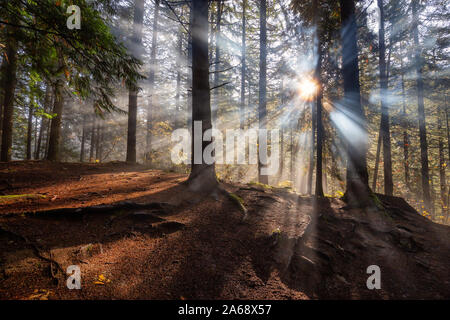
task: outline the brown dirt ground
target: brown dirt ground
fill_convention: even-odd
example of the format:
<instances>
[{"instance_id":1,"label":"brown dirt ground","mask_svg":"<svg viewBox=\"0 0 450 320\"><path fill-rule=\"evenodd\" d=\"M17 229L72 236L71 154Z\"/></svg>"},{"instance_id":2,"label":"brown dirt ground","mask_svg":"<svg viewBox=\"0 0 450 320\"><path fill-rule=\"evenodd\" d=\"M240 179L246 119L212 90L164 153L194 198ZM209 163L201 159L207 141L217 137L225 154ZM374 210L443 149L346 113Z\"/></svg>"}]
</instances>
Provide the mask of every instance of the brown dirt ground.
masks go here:
<instances>
[{"instance_id":1,"label":"brown dirt ground","mask_svg":"<svg viewBox=\"0 0 450 320\"><path fill-rule=\"evenodd\" d=\"M28 195L18 198L0 198L0 299L266 299L359 298L377 299L400 298L450 298L449 262L450 228L434 224L423 218L402 202L383 198L389 208L389 222L372 212L359 215L342 209L343 203L336 199L317 201L279 189L269 189L256 186L223 184L226 189L241 197L248 211L246 220L235 203L226 197L202 197L190 192L183 183L185 175L148 169L139 165L131 166L124 163L88 164L30 161L26 162L0 163L0 195ZM79 265L82 273L82 290L66 289L66 274L55 273L56 266L38 257L30 243L37 248L42 256L54 259L65 271L68 265ZM390 273L382 278L383 290L368 290L365 286L367 265L378 263ZM41 213L53 209L122 204L120 209L81 214ZM155 208L127 209L126 203L156 204ZM398 266L404 268L403 273L395 271ZM423 236L431 232L432 238ZM409 287L402 284L413 282Z\"/></svg>"}]
</instances>

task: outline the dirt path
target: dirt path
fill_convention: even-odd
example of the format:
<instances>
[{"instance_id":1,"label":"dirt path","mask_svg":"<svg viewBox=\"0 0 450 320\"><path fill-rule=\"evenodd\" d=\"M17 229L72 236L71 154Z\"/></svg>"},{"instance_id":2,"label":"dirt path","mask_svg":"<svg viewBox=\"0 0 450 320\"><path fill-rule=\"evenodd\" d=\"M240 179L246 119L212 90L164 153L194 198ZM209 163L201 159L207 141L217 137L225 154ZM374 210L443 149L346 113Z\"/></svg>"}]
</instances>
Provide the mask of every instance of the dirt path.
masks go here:
<instances>
[{"instance_id":1,"label":"dirt path","mask_svg":"<svg viewBox=\"0 0 450 320\"><path fill-rule=\"evenodd\" d=\"M330 298L416 298L423 286L434 286L434 293L422 297L449 297L445 287L448 282L449 228L423 222L412 241L405 244L395 226L408 219L394 217L390 223L368 223L374 214L358 215L342 211L343 203L338 200L315 201L285 191L245 185L225 185L226 189L241 198L249 213L243 222L243 214L229 198L201 198L187 190L181 182L187 178L183 175L152 170L120 163L102 164L52 164L44 162L19 162L7 165L0 163L0 181L4 184L3 193L9 195L29 195L22 197L3 197L0 212L0 287L0 299L304 299L325 297ZM371 291L365 287L367 254L373 246L383 248L374 255L389 268L395 268L399 256L404 258L401 263L421 261L422 266L410 267L413 286L417 278L426 279L408 290L388 283L385 290ZM79 265L82 273L82 290L68 290L65 283L66 275L56 271L56 265L37 257L35 248L43 257L54 259L65 271L68 265ZM94 209L70 214L55 213L43 215L38 211L61 208L74 208L100 205L109 210ZM384 258L391 245L395 248L392 265ZM348 227L358 220L365 233L355 232ZM441 284L421 274L431 271L440 278ZM435 234L433 239L420 240L423 231ZM326 222L316 225L321 218L334 223L330 226ZM384 235L374 239L374 229ZM134 208L135 204L147 204L145 208ZM364 256L360 263L352 256ZM407 216L416 224L417 216ZM317 230L312 236L311 229L314 225ZM396 283L388 275L386 281ZM107 207L120 204L120 208ZM332 261L334 270L329 270Z\"/></svg>"}]
</instances>

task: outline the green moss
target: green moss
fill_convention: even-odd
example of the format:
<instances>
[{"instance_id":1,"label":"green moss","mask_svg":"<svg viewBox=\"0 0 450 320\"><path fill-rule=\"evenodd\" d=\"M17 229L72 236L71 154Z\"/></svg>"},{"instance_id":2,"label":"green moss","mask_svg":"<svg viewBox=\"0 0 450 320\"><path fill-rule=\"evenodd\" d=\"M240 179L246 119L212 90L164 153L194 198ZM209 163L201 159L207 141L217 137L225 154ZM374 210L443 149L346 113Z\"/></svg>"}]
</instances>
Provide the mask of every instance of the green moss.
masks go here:
<instances>
[{"instance_id":1,"label":"green moss","mask_svg":"<svg viewBox=\"0 0 450 320\"><path fill-rule=\"evenodd\" d=\"M33 199L46 198L46 196L45 195L35 194L23 194L19 195L6 195L0 196L0 202L5 202L12 201L20 199L27 199L29 198Z\"/></svg>"},{"instance_id":2,"label":"green moss","mask_svg":"<svg viewBox=\"0 0 450 320\"><path fill-rule=\"evenodd\" d=\"M253 181L247 184L253 186L258 186L263 188L266 189L272 189L273 187L269 185L258 182L253 182Z\"/></svg>"},{"instance_id":3,"label":"green moss","mask_svg":"<svg viewBox=\"0 0 450 320\"><path fill-rule=\"evenodd\" d=\"M233 202L238 206L241 211L245 214L247 213L247 210L245 206L244 205L244 200L240 197L237 195L233 193L228 193L228 195Z\"/></svg>"}]
</instances>

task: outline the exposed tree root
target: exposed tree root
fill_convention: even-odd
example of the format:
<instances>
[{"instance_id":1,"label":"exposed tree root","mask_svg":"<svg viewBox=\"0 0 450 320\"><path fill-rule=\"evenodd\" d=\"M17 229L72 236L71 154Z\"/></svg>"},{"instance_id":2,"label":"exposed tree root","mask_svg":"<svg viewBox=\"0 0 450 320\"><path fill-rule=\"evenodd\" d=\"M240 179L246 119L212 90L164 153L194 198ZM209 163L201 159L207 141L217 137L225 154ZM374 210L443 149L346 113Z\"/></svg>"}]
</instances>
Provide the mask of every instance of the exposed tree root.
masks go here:
<instances>
[{"instance_id":1,"label":"exposed tree root","mask_svg":"<svg viewBox=\"0 0 450 320\"><path fill-rule=\"evenodd\" d=\"M31 248L36 257L49 263L50 265L50 271L52 278L58 280L57 275L57 271L61 272L61 274L65 274L62 268L59 263L52 259L52 255L50 251L49 254L49 258L45 257L35 243L31 241L25 236L9 230L2 225L0 225L0 233L4 233L20 239L21 240L29 247ZM56 267L56 274L54 268L54 267Z\"/></svg>"}]
</instances>

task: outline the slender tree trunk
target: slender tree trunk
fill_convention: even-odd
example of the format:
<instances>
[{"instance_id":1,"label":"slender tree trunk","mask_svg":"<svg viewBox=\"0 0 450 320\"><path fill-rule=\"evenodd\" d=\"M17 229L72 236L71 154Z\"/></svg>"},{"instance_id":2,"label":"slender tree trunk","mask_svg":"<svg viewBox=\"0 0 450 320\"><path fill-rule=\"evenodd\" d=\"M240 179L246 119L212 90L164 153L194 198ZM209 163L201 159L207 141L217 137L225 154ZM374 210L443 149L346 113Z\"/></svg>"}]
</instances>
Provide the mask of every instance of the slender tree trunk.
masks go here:
<instances>
[{"instance_id":1,"label":"slender tree trunk","mask_svg":"<svg viewBox=\"0 0 450 320\"><path fill-rule=\"evenodd\" d=\"M343 66L342 70L344 83L344 102L349 112L360 120L355 125L361 126L361 130L366 131L365 124L365 117L361 103L358 60L357 35L357 30L354 0L340 0L341 12L341 32L342 46ZM370 204L370 189L368 185L367 160L366 161L367 141L355 143L352 141L347 141L347 184L346 197L350 205L355 206L366 206Z\"/></svg>"},{"instance_id":2,"label":"slender tree trunk","mask_svg":"<svg viewBox=\"0 0 450 320\"><path fill-rule=\"evenodd\" d=\"M260 0L259 5L260 3L260 50L259 73L259 100L258 111L259 129L266 129L266 120L267 112L266 108L267 100L267 90L266 86L267 80L266 81L267 73L267 39L266 16L266 0ZM261 146L261 142L258 134L258 181L261 183L268 184L268 175L261 175L261 170L263 166L260 159L259 153L259 149Z\"/></svg>"},{"instance_id":3,"label":"slender tree trunk","mask_svg":"<svg viewBox=\"0 0 450 320\"><path fill-rule=\"evenodd\" d=\"M242 27L241 31L242 35L241 46L241 75L240 110L240 128L242 131L245 127L245 85L246 63L246 10L247 2L246 0L242 0Z\"/></svg>"},{"instance_id":4,"label":"slender tree trunk","mask_svg":"<svg viewBox=\"0 0 450 320\"><path fill-rule=\"evenodd\" d=\"M84 162L85 156L85 151L86 133L87 129L86 128L86 124L87 118L86 114L84 115L83 116L82 134L81 143L80 158L80 162Z\"/></svg>"},{"instance_id":5,"label":"slender tree trunk","mask_svg":"<svg viewBox=\"0 0 450 320\"><path fill-rule=\"evenodd\" d=\"M313 102L311 102L311 132L309 160L309 165L307 177L307 194L310 195L312 194L312 184L313 178L314 164L314 160L316 133L316 126L317 122L316 113L316 104Z\"/></svg>"},{"instance_id":6,"label":"slender tree trunk","mask_svg":"<svg viewBox=\"0 0 450 320\"><path fill-rule=\"evenodd\" d=\"M96 117L95 113L92 117L91 126L91 132L90 143L90 147L89 162L93 162L94 160L94 152L96 139L95 138Z\"/></svg>"},{"instance_id":7,"label":"slender tree trunk","mask_svg":"<svg viewBox=\"0 0 450 320\"><path fill-rule=\"evenodd\" d=\"M151 162L151 156L150 154L152 149L151 142L152 119L152 115L154 108L158 104L154 102L157 100L154 88L155 86L155 69L157 68L156 55L157 46L158 28L158 24L159 10L160 0L155 0L155 8L153 20L152 46L151 51L151 59L149 77L149 103L147 113L147 121L146 144L146 153L147 161Z\"/></svg>"},{"instance_id":8,"label":"slender tree trunk","mask_svg":"<svg viewBox=\"0 0 450 320\"><path fill-rule=\"evenodd\" d=\"M220 79L220 57L221 53L220 48L221 42L220 44L221 38L221 24L223 4L221 0L219 0L215 3L217 3L216 21L215 40L215 49L214 72L214 79L213 84L214 88L213 95L212 112L212 116L213 126L217 128L217 123L219 103L219 94L220 88L218 88Z\"/></svg>"},{"instance_id":9,"label":"slender tree trunk","mask_svg":"<svg viewBox=\"0 0 450 320\"><path fill-rule=\"evenodd\" d=\"M193 22L192 27L192 132L192 143L193 149L191 161L191 172L188 181L191 190L208 192L214 190L218 183L215 172L215 163L210 164L206 163L203 156L203 152L210 142L202 140L203 135L206 130L212 129L210 94L209 77L208 38L208 0L197 0L192 3ZM201 125L201 130L194 131L196 122Z\"/></svg>"},{"instance_id":10,"label":"slender tree trunk","mask_svg":"<svg viewBox=\"0 0 450 320\"><path fill-rule=\"evenodd\" d=\"M381 122L380 124L380 128L378 133L377 146L376 152L375 165L373 177L372 186L373 191L376 192L377 188L377 182L379 166L380 155L381 151L382 137Z\"/></svg>"},{"instance_id":11,"label":"slender tree trunk","mask_svg":"<svg viewBox=\"0 0 450 320\"><path fill-rule=\"evenodd\" d=\"M392 163L391 154L390 128L389 119L389 110L386 98L388 87L388 81L386 73L385 48L384 12L383 0L378 0L378 5L380 12L379 37L379 61L380 83L381 111L381 126L383 145L383 154L384 176L384 191L386 195L393 195Z\"/></svg>"},{"instance_id":12,"label":"slender tree trunk","mask_svg":"<svg viewBox=\"0 0 450 320\"><path fill-rule=\"evenodd\" d=\"M423 200L426 208L430 213L433 209L431 203L430 184L428 156L428 147L426 131L426 123L424 105L424 88L422 74L422 66L418 34L418 0L413 0L412 3L413 25L413 34L415 50L415 62L417 78L418 109L419 127L420 146L421 154L421 174L422 178Z\"/></svg>"},{"instance_id":13,"label":"slender tree trunk","mask_svg":"<svg viewBox=\"0 0 450 320\"><path fill-rule=\"evenodd\" d=\"M182 57L183 52L182 51L182 39L183 41L181 26L180 26L178 30L177 41L177 64L176 62L177 67L176 88L176 94L175 98L176 102L176 111L175 128L177 129L181 127L182 125L182 120L181 122L182 117L181 106L181 66L180 62Z\"/></svg>"},{"instance_id":14,"label":"slender tree trunk","mask_svg":"<svg viewBox=\"0 0 450 320\"><path fill-rule=\"evenodd\" d=\"M99 161L100 153L100 145L101 141L100 137L101 127L100 121L101 120L97 121L96 129L95 148L95 162Z\"/></svg>"},{"instance_id":15,"label":"slender tree trunk","mask_svg":"<svg viewBox=\"0 0 450 320\"><path fill-rule=\"evenodd\" d=\"M127 144L126 161L132 163L136 163L136 137L137 115L137 98L138 92L135 90L129 90L128 117ZM133 54L136 58L141 59L142 55L142 26L143 22L144 8L145 0L135 0L133 32L132 41L131 41L134 47Z\"/></svg>"},{"instance_id":16,"label":"slender tree trunk","mask_svg":"<svg viewBox=\"0 0 450 320\"><path fill-rule=\"evenodd\" d=\"M47 160L54 161L58 161L60 156L61 132L62 115L63 107L63 98L62 94L63 86L63 79L59 79L55 82L54 89L55 95L53 111L52 113L55 115L51 120Z\"/></svg>"},{"instance_id":17,"label":"slender tree trunk","mask_svg":"<svg viewBox=\"0 0 450 320\"><path fill-rule=\"evenodd\" d=\"M6 81L6 73L7 59L3 56L2 63L0 66L0 84L2 88L6 87L5 79ZM3 129L3 112L4 94L3 90L0 90L0 152L1 154L2 131L3 133L2 127Z\"/></svg>"},{"instance_id":18,"label":"slender tree trunk","mask_svg":"<svg viewBox=\"0 0 450 320\"><path fill-rule=\"evenodd\" d=\"M37 146L35 152L35 159L40 159L40 153L43 136L45 127L46 127L46 119L48 119L44 116L42 116L41 119L39 132L37 142ZM44 113L48 112L48 109L51 104L51 85L47 84L46 86L46 90L44 102Z\"/></svg>"},{"instance_id":19,"label":"slender tree trunk","mask_svg":"<svg viewBox=\"0 0 450 320\"><path fill-rule=\"evenodd\" d=\"M408 156L409 150L409 140L408 133L407 129L408 127L406 119L406 103L405 84L404 75L403 62L403 58L400 59L401 67L401 76L402 94L403 112L402 116L403 124L403 148L404 164L404 168L405 184L409 190L409 159L408 161L409 154Z\"/></svg>"},{"instance_id":20,"label":"slender tree trunk","mask_svg":"<svg viewBox=\"0 0 450 320\"><path fill-rule=\"evenodd\" d=\"M26 160L31 160L32 154L32 137L33 121L32 123L33 117L33 111L34 97L31 97L30 102L28 115L27 124L27 134L26 153Z\"/></svg>"},{"instance_id":21,"label":"slender tree trunk","mask_svg":"<svg viewBox=\"0 0 450 320\"><path fill-rule=\"evenodd\" d=\"M445 209L448 205L447 200L447 192L446 175L445 170L446 168L444 152L444 145L442 135L442 122L439 112L438 115L438 125L439 137L438 141L439 155L439 163L440 185L440 191L441 203L442 213L444 213Z\"/></svg>"},{"instance_id":22,"label":"slender tree trunk","mask_svg":"<svg viewBox=\"0 0 450 320\"><path fill-rule=\"evenodd\" d=\"M192 122L192 36L193 16L193 11L192 6L190 6L189 21L188 47L187 49L188 53L188 59L187 82L187 89L188 87L187 94L187 127L190 131L193 125Z\"/></svg>"},{"instance_id":23,"label":"slender tree trunk","mask_svg":"<svg viewBox=\"0 0 450 320\"><path fill-rule=\"evenodd\" d=\"M10 161L12 153L13 118L14 108L15 91L17 80L17 42L13 34L15 30L12 26L6 28L8 34L7 38L6 51L7 56L4 76L5 76L3 84L4 85L3 106L3 114L2 137L0 161Z\"/></svg>"},{"instance_id":24,"label":"slender tree trunk","mask_svg":"<svg viewBox=\"0 0 450 320\"><path fill-rule=\"evenodd\" d=\"M327 179L323 174L323 167L322 169L323 161L323 149L324 131L322 117L322 108L323 110L322 101L322 89L321 72L322 66L321 62L322 58L322 54L320 46L321 44L319 40L318 49L318 60L316 70L316 78L319 83L319 90L317 94L316 101L316 105L317 113L316 117L317 125L317 148L316 171L316 180L315 195L318 197L324 197L323 184L323 178Z\"/></svg>"}]
</instances>

